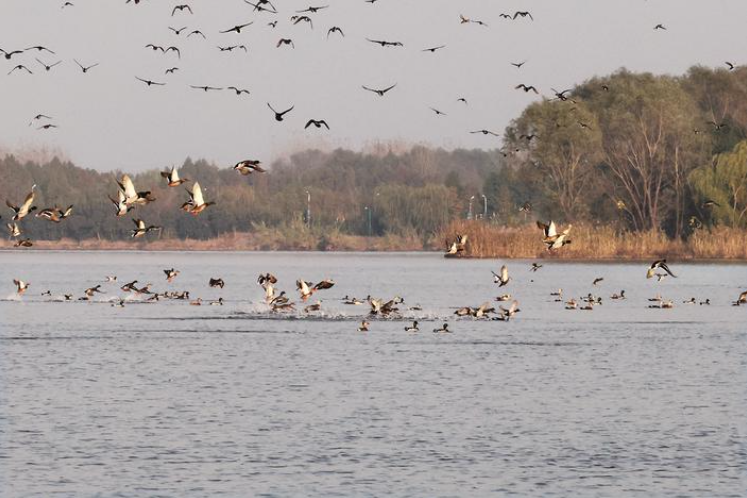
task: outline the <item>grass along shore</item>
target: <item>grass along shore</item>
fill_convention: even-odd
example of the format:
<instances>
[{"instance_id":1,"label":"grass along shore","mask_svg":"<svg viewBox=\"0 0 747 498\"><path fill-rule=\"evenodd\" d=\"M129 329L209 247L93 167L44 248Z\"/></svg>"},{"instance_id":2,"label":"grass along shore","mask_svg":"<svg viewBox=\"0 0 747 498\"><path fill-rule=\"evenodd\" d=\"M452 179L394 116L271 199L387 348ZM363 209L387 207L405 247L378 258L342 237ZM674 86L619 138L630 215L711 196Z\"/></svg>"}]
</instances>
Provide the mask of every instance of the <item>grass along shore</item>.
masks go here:
<instances>
[{"instance_id":1,"label":"grass along shore","mask_svg":"<svg viewBox=\"0 0 747 498\"><path fill-rule=\"evenodd\" d=\"M548 252L541 240L541 231L533 224L510 228L477 221L454 221L442 233L441 240L453 240L456 234L468 235L468 241L464 256L468 258L548 259L593 261L630 260L651 260L663 258L682 260L747 260L747 231L722 227L696 230L686 241L670 239L660 231L636 232L619 232L608 226L574 225L569 236L571 243L556 251ZM564 230L567 225L561 225L558 230Z\"/></svg>"},{"instance_id":2,"label":"grass along shore","mask_svg":"<svg viewBox=\"0 0 747 498\"><path fill-rule=\"evenodd\" d=\"M426 242L416 236L387 235L378 237L369 237L344 234L338 231L324 232L263 227L252 232L237 232L205 240L152 237L122 240L89 239L81 240L68 239L34 241L33 248L17 250L116 250L171 251L332 251L362 252L428 251L443 252L447 241L452 241L457 233L468 235L468 243L463 258L538 259L575 260L584 261L649 260L664 258L683 260L747 260L747 231L722 227L698 230L686 240L672 240L662 233L654 231L637 233L615 231L612 227L582 225L573 227L570 236L572 243L557 251L548 252L541 240L541 232L533 223L517 227L506 227L478 221L459 220L451 223L435 237ZM14 250L12 241L1 245L4 250Z\"/></svg>"}]
</instances>

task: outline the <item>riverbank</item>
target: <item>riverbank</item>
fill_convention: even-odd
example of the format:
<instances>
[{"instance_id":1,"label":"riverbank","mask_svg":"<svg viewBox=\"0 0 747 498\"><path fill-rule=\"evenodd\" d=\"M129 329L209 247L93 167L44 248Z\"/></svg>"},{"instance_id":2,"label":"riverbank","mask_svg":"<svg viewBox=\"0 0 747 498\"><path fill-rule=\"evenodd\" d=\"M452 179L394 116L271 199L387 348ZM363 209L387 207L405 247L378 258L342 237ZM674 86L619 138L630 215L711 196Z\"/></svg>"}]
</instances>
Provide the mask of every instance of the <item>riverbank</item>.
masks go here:
<instances>
[{"instance_id":1,"label":"riverbank","mask_svg":"<svg viewBox=\"0 0 747 498\"><path fill-rule=\"evenodd\" d=\"M547 259L590 261L647 260L667 258L681 260L717 261L722 260L747 260L747 231L721 227L708 230L699 229L686 240L675 240L658 231L638 232L617 231L612 227L587 225L573 226L569 236L571 243L556 251L548 252L541 240L541 232L534 224L511 228L475 221L455 221L442 231L441 239L453 240L456 234L467 235L468 241L463 257L473 258ZM560 225L560 231L566 228Z\"/></svg>"},{"instance_id":2,"label":"riverbank","mask_svg":"<svg viewBox=\"0 0 747 498\"><path fill-rule=\"evenodd\" d=\"M112 241L103 239L35 241L33 247L22 250L105 251L305 251L382 252L444 251L447 241L453 240L456 233L468 235L468 242L462 258L525 259L548 259L570 261L618 261L650 260L664 258L699 261L747 261L747 231L724 228L697 231L686 240L673 240L660 232L617 232L610 227L574 226L570 234L571 244L551 253L546 250L536 226L505 227L476 221L455 221L425 244L419 237L390 235L375 237L348 235L337 232L326 234L303 232L289 234L285 231L268 229L255 232L237 232L206 240L163 238L149 238ZM0 249L14 249L12 242L8 241Z\"/></svg>"}]
</instances>

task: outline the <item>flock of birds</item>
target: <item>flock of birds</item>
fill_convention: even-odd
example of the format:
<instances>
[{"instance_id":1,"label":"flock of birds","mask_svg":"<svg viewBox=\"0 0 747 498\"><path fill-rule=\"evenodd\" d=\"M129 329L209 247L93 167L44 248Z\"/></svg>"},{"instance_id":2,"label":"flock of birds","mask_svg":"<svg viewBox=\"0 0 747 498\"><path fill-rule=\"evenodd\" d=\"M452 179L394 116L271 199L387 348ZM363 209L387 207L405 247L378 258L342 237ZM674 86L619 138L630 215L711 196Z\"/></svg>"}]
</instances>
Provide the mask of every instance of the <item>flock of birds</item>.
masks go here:
<instances>
[{"instance_id":1,"label":"flock of birds","mask_svg":"<svg viewBox=\"0 0 747 498\"><path fill-rule=\"evenodd\" d=\"M8 49L0 48L0 54L6 60L15 63L6 74L11 75L15 73L31 75L38 69L48 73L63 63L54 50L42 45L35 45L26 48ZM221 43L231 35L239 35L251 29L259 21L255 19L218 30L216 34L221 40L214 48L220 52L250 51L246 45L236 41L226 44ZM314 31L315 21L319 24L324 21L322 13L334 8L329 5L311 5L303 9L292 11L287 19L291 26L306 25ZM265 23L274 30L282 23L281 13L270 0L243 1L251 8L251 14L264 14L273 18ZM160 77L135 75L133 79L149 88L163 87L173 84L167 79L178 72L182 67L169 63ZM168 30L179 40L201 40L207 43L212 34L193 27L167 25ZM144 49L182 60L184 46L167 43L147 43ZM227 86L196 84L189 84L190 88L203 92L230 91L239 96L252 94L250 90L239 86ZM174 5L171 11L170 19L191 19L197 9L186 3ZM513 12L504 12L497 16L502 21L535 21L531 11L518 10ZM36 123L39 130L51 130L59 127L48 114L37 114L31 122ZM403 41L365 37L366 41L385 49L405 47ZM382 98L397 87L397 82L387 86L379 88L363 84L361 88ZM459 14L454 23L490 27L486 21ZM552 94L551 100L558 100L572 104L576 103L570 96L571 89L559 91L551 88ZM327 41L334 37L347 38L342 26L325 26ZM331 128L326 119L306 118L304 128ZM73 57L72 61L84 75L99 66L100 62L84 63ZM284 121L284 116L295 109L295 105L288 106L284 111L278 111L267 101L267 105L277 122ZM275 45L277 49L284 47L294 49L296 45L292 37L279 37ZM536 85L521 83L514 88L527 93L541 94ZM421 52L432 54L447 48L447 43L419 48ZM486 129L476 129L468 133L500 138L499 133ZM445 112L435 107L427 106L437 116L447 116ZM525 60L520 62L509 62L518 71L526 64ZM148 0L124 0L126 4L146 4ZM75 7L75 2L67 1L62 4L63 10ZM653 31L666 31L664 24L658 23L653 27ZM726 65L731 71L737 67L735 63L726 61ZM458 97L456 101L468 105L466 97ZM380 0L363 0L363 3L375 4ZM578 122L579 127L588 128L588 123ZM42 60L46 57L55 57L55 60ZM34 54L33 59L27 58L27 54ZM507 155L513 151L503 151Z\"/></svg>"},{"instance_id":2,"label":"flock of birds","mask_svg":"<svg viewBox=\"0 0 747 498\"><path fill-rule=\"evenodd\" d=\"M300 311L296 306L302 306L303 317L324 312L322 299L310 304L309 300L318 292L333 288L336 284L332 279L326 278L315 283L302 279L296 280L295 285L299 300L294 302L286 290L278 291L279 278L268 272L258 275L257 283L261 288L268 311L273 314L286 314ZM127 303L153 303L163 301L186 301L193 306L209 305L214 306L224 306L224 298L205 302L200 297L192 299L188 290L155 292L152 283L140 284L137 279L121 285L120 291L129 296L117 296L104 302L110 302L112 307L124 308ZM476 306L462 306L453 311L453 315L459 318L486 319L507 322L511 320L520 312L519 303L509 292L496 296L493 301L507 304L494 305L489 301ZM396 296L390 299L375 298L370 295L363 299L345 295L341 300L344 305L357 306L368 306L368 313L357 329L360 333L369 331L372 319L403 318L401 306L405 303L404 297ZM592 311L605 302L603 298L590 292L584 297L565 299L562 288L549 294L555 303L563 303L566 310ZM113 284L119 282L117 276L107 276L103 284L98 284L83 290L82 295L76 299L74 293L68 292L59 297L54 297L51 290L40 293L54 301L92 301L97 295L107 293L101 288L105 284ZM543 233L542 240L550 252L558 250L566 239L571 227L559 233L552 221L548 224L537 222ZM677 278L668 265L666 259L651 262L646 272L647 280L656 277L658 281L668 278ZM503 265L498 272L492 272L493 282L501 289L509 285L512 280L507 265ZM651 309L670 309L675 307L673 300L663 298L659 294L647 300ZM28 282L17 278L13 280L19 300L32 285ZM466 250L468 238L458 234L452 246L459 254ZM179 269L169 268L163 270L167 284L173 283L181 273ZM222 277L210 277L207 287L222 290L226 284ZM747 305L747 291L743 291L731 305L736 306ZM712 305L710 298L699 302L693 297L682 304L706 306ZM420 332L419 322L415 320L403 328L407 332ZM625 289L611 295L609 299L616 301L627 300ZM452 333L448 323L444 323L439 327L431 330L435 333ZM133 232L133 238L138 231L146 233L154 228L140 224ZM543 268L542 264L535 262L528 268L531 274ZM406 308L408 312L422 311L420 304ZM595 287L604 281L604 277L598 277L591 283ZM191 212L197 207L188 200L186 204ZM123 185L122 193L130 189Z\"/></svg>"},{"instance_id":3,"label":"flock of birds","mask_svg":"<svg viewBox=\"0 0 747 498\"><path fill-rule=\"evenodd\" d=\"M63 209L57 206L46 208L39 211L34 203L37 187L34 183L29 192L21 203L15 203L10 200L6 199L6 204L13 212L11 220L6 226L11 239L15 240L14 247L19 248L28 248L34 245L33 241L28 237L24 237L20 222L36 211L35 217L47 220L58 224L69 218L73 213L74 206L70 205ZM116 179L117 189L116 197L108 197L115 209L115 216L120 218L125 216L137 207L145 206L157 200L150 190L137 190L130 176L125 173L120 179ZM215 201L205 201L200 183L196 181L186 191L189 197L181 206L182 210L196 217L210 206L215 205ZM266 171L261 165L261 161L252 159L237 162L232 168L244 177L254 173L262 173ZM131 232L131 238L141 238L151 232L160 231L162 227L148 224L141 218L132 218L135 227ZM161 172L167 187L178 187L191 180L181 177L176 166L169 170Z\"/></svg>"},{"instance_id":4,"label":"flock of birds","mask_svg":"<svg viewBox=\"0 0 747 498\"><path fill-rule=\"evenodd\" d=\"M56 205L39 210L34 204L36 184L21 203L5 202L13 212L11 222L5 224L16 248L33 247L33 240L23 236L22 223L35 210L35 217L61 224L73 214L73 206L61 207ZM54 70L64 60L46 61L40 58L58 55L51 49L40 44L21 49L0 49L0 57L15 64L8 72L8 76L18 73L33 74L32 65L26 58L31 53L35 62L46 72ZM116 179L117 187L116 197L109 197L117 217L124 217L136 209L141 209L156 200L151 190L138 190L128 174ZM510 321L520 311L518 302L507 293L495 298L499 302L511 302L505 307L501 305L496 308L488 302L476 307L466 306L454 311L456 316ZM266 302L274 313L293 311L296 305L285 292L276 293L277 278L268 273L259 277L258 284L263 288ZM121 291L151 301L168 300L188 300L191 305L202 305L202 299L190 300L189 292L152 292L150 283L139 287L136 280L121 286ZM350 305L368 304L371 316L389 317L397 314L404 300L398 297L386 301L369 296L364 300L346 297L342 301ZM561 231L552 220L546 224L538 221L542 242L550 252L561 250L570 242L571 225ZM199 181L194 181L187 191L188 197L180 208L194 217L215 204L214 200L206 201ZM323 280L315 284L299 279L296 284L306 314L321 311L321 303L305 304L312 295L336 285L330 280ZM561 289L552 295L569 309L591 310L603 302L602 297L591 294L578 299L564 300ZM295 11L289 20L292 25L306 24L313 31L316 15L331 7L322 4ZM132 239L160 231L162 227L147 223L142 217L133 217ZM232 168L243 176L265 172L259 160L250 159L237 162ZM182 60L182 50L179 46L149 43L143 48ZM675 277L664 260L656 260L647 270L647 278ZM245 1L255 12L276 16L280 12L270 0ZM447 248L446 255L450 257L465 255L468 241L466 235L459 235ZM174 36L207 40L208 36L199 29L167 26ZM29 126L36 125L39 130L50 130L58 127L51 115L39 113L30 120ZM176 167L161 173L167 187L175 188L192 180L180 177ZM534 21L533 14L527 10L501 14L499 18L512 21ZM276 122L281 122L295 109L295 105L278 109L271 102L266 103ZM241 34L256 22L250 20L219 31L220 35ZM373 38L365 38L372 44L385 48L403 48L402 41ZM382 88L362 85L362 89L382 98L397 87L397 82ZM149 88L166 86L168 81L135 75L134 79ZM500 289L512 280L505 265L493 276ZM195 14L190 4L178 4L171 11L171 17ZM554 99L574 105L570 90L552 90ZM326 119L307 119L304 128L331 129ZM488 27L488 22L460 15L459 24ZM80 300L89 300L103 292L100 284L85 290ZM674 306L674 302L655 296L650 307L667 309ZM99 66L99 62L83 64L77 59L71 59L84 75ZM219 52L248 51L246 45L216 45ZM345 33L339 25L326 28L326 39L335 36L345 38ZM208 85L188 85L193 89L204 92L221 91L224 87ZM20 279L14 279L17 295L23 295L31 284ZM294 39L282 37L276 42L276 48L295 48ZM540 94L535 85L520 83L514 89L527 93ZM251 94L250 90L236 86L228 86L224 89L239 96ZM167 281L171 282L178 277L179 271L172 268L164 270ZM488 129L477 129L469 133L497 137L501 135ZM209 287L222 289L225 284L221 277L209 280ZM422 48L422 52L434 53L444 49L446 44ZM180 70L177 65L164 69L164 79ZM747 304L747 292L742 292L733 305ZM613 300L626 299L625 290L611 296ZM120 297L112 306L124 307L126 300ZM433 332L451 332L446 323ZM358 328L362 331L368 330L369 322L364 320ZM418 322L404 329L410 332L418 331ZM524 61L511 63L518 71L525 65ZM434 107L429 108L438 116L446 116L444 112ZM74 2L67 1L62 4L63 9L75 7ZM532 210L527 202L520 210L527 214ZM535 262L530 269L535 273L543 266ZM275 18L267 24L274 29L280 21ZM536 135L521 135L529 144ZM652 28L657 31L668 29L660 23ZM73 293L65 293L64 300L73 300ZM733 62L725 62L731 71L737 67ZM125 0L136 5L148 0ZM467 98L461 97L456 100L467 106ZM209 305L223 305L221 298ZM587 123L579 122L581 128L588 128ZM379 0L363 0L373 5ZM110 277L107 282L115 282L117 277ZM708 298L700 305L710 305ZM685 303L697 303L694 298Z\"/></svg>"}]
</instances>

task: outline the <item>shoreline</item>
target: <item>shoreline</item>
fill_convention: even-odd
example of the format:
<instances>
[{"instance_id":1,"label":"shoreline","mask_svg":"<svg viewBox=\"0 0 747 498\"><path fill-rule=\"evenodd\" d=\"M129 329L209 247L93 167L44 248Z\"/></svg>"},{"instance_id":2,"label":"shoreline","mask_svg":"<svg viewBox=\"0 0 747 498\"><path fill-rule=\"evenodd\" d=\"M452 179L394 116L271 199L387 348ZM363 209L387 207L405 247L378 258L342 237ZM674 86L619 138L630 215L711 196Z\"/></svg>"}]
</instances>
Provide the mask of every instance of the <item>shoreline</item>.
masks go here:
<instances>
[{"instance_id":1,"label":"shoreline","mask_svg":"<svg viewBox=\"0 0 747 498\"><path fill-rule=\"evenodd\" d=\"M0 255L4 254L85 253L137 253L154 254L177 253L200 254L255 254L259 255L284 254L334 255L341 256L366 255L385 256L389 255L432 256L453 261L469 261L492 260L524 262L540 262L544 264L562 263L575 264L650 264L651 258L637 258L624 256L591 258L554 256L533 258L520 256L467 256L446 258L441 250L426 249L414 250L400 249L382 250L350 250L254 249L196 248L189 249L161 247L157 248L141 247L77 247L73 248L47 247L20 248L6 247L0 247ZM704 258L673 256L667 259L683 264L714 264L747 265L747 258Z\"/></svg>"}]
</instances>

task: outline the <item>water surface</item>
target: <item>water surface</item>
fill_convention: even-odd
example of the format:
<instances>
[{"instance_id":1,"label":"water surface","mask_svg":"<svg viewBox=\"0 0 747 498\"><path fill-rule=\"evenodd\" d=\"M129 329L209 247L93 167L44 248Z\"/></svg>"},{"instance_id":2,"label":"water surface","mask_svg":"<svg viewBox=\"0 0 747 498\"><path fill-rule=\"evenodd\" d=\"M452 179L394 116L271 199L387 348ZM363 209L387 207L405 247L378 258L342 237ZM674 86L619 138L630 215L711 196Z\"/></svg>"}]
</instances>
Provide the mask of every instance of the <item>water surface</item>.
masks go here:
<instances>
[{"instance_id":1,"label":"water surface","mask_svg":"<svg viewBox=\"0 0 747 498\"><path fill-rule=\"evenodd\" d=\"M588 496L744 496L747 480L746 308L730 304L747 285L747 265L670 265L679 279L645 280L646 264L574 264L549 262L535 274L525 261L508 261L513 280L500 291L490 275L503 261L446 260L434 254L158 253L1 253L0 259L0 496ZM269 312L255 277L266 270L280 277L278 288L296 297L295 280L335 279L337 286L319 294L324 314L307 318L302 312L280 317ZM158 291L185 290L207 302L223 296L225 306L190 306L187 301L127 302L124 308L111 307L109 300L124 296L118 285L136 279ZM521 312L509 322L453 318L455 307L478 305L506 291L519 300ZM405 299L400 319L372 320L368 334L356 331L368 308L341 304L342 296L370 296ZM593 311L568 311L549 294L562 286L566 299L593 293L605 301ZM103 284L106 293L91 301L56 302L68 291L77 297L108 275L118 275L118 284ZM649 299L658 293L676 303L672 310L648 309ZM29 292L18 300L12 278L32 282ZM421 333L409 334L402 329L413 319L420 320ZM163 268L182 270L173 283L166 283ZM226 280L224 290L207 287L211 276ZM608 297L624 288L629 299L615 302ZM713 302L708 306L682 304L692 297ZM453 334L431 333L446 320Z\"/></svg>"}]
</instances>

